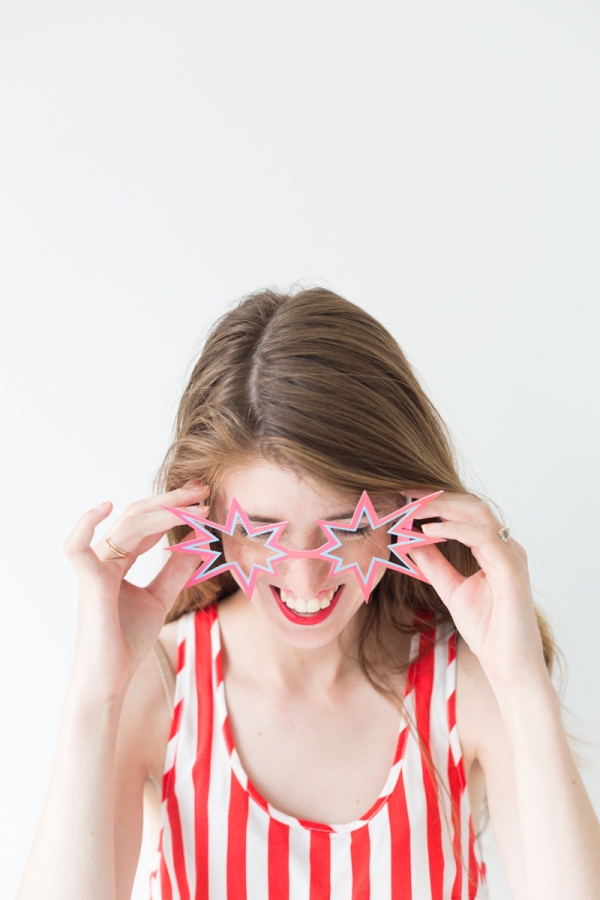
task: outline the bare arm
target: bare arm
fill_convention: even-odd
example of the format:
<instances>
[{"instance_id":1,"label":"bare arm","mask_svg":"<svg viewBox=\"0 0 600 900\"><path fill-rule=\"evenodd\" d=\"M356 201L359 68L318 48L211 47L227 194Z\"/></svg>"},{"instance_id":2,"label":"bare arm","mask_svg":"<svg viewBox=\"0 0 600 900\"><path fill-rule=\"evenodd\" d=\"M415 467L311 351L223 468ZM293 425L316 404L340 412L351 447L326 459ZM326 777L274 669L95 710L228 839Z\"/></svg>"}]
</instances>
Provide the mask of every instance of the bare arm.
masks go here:
<instances>
[{"instance_id":1,"label":"bare arm","mask_svg":"<svg viewBox=\"0 0 600 900\"><path fill-rule=\"evenodd\" d=\"M18 896L18 900L36 900L43 897L68 900L78 898L112 900L116 897L113 820L114 816L114 785L113 772L120 707L104 708L81 697L70 696L64 705L57 753L47 797Z\"/></svg>"},{"instance_id":2,"label":"bare arm","mask_svg":"<svg viewBox=\"0 0 600 900\"><path fill-rule=\"evenodd\" d=\"M80 579L80 603L74 670L62 714L58 749L47 796L17 900L125 900L130 894L141 841L143 788L152 750L146 738L145 711L153 702L144 663L159 634L166 615L196 563L175 553L146 590L130 584L123 577L139 555L151 547L179 520L160 505L181 506L198 502L205 493L183 489L130 506L128 514L116 523L110 534L116 545L129 552L125 560L112 558L105 541L92 550L90 543L95 527L110 513L110 504L85 514L65 547Z\"/></svg>"},{"instance_id":3,"label":"bare arm","mask_svg":"<svg viewBox=\"0 0 600 900\"><path fill-rule=\"evenodd\" d=\"M583 898L600 896L600 826L575 764L561 723L559 698L549 679L543 679L540 689L499 703L503 691L495 692L477 659L461 639L458 651L457 718L462 726L461 739L473 746L484 773L488 803L496 841L514 900L559 896Z\"/></svg>"},{"instance_id":4,"label":"bare arm","mask_svg":"<svg viewBox=\"0 0 600 900\"><path fill-rule=\"evenodd\" d=\"M423 524L425 533L457 540L470 547L481 569L469 577L459 574L434 546L418 548L413 555L450 611L458 630L472 652L475 685L470 702L478 708L479 738L477 756L485 774L491 816L505 869L518 900L564 900L565 896L583 900L600 900L600 826L571 754L561 720L559 699L547 673L530 585L525 551L513 538L505 542L498 536L501 525L486 505L472 496L447 493L429 505L429 514L441 517L442 522Z\"/></svg>"},{"instance_id":5,"label":"bare arm","mask_svg":"<svg viewBox=\"0 0 600 900\"><path fill-rule=\"evenodd\" d=\"M561 720L559 698L549 678L541 677L538 682L525 682L519 690L508 691L498 688L494 689L505 728L514 774L514 786L521 836L523 860L523 879L527 889L522 896L528 900L549 900L553 898L576 897L580 900L600 900L600 825L570 750ZM488 746L481 750L481 766L494 778L497 748ZM503 813L502 785L494 782L491 791L494 798L490 808L491 814Z\"/></svg>"}]
</instances>

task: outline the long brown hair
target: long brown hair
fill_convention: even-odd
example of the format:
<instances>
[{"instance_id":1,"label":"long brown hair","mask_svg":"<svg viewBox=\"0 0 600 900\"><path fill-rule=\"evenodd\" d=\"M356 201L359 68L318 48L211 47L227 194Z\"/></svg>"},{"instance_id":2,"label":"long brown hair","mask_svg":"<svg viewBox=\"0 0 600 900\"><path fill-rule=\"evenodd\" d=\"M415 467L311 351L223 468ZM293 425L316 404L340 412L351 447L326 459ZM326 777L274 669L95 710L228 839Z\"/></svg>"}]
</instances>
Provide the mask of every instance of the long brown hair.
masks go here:
<instances>
[{"instance_id":1,"label":"long brown hair","mask_svg":"<svg viewBox=\"0 0 600 900\"><path fill-rule=\"evenodd\" d=\"M209 335L179 404L174 440L159 471L157 483L161 490L172 490L194 479L208 484L214 493L226 469L258 454L307 473L331 487L358 494L367 489L372 496L408 492L413 488L464 492L448 430L420 384L414 370L390 333L366 311L327 289L313 288L287 294L266 289L252 294L219 319ZM367 637L388 626L405 631L406 611L426 609L434 613L436 624L450 619L449 612L430 585L387 571L369 600L358 655L367 677L373 669L364 653ZM169 616L169 622L194 608L201 608L237 589L230 575L223 575L182 592ZM469 549L451 540L442 546L443 552L463 575L474 573L478 567ZM548 625L538 612L546 665L551 669L555 650ZM171 543L179 541L187 530L185 526L170 533Z\"/></svg>"},{"instance_id":2,"label":"long brown hair","mask_svg":"<svg viewBox=\"0 0 600 900\"><path fill-rule=\"evenodd\" d=\"M165 458L157 480L161 490L172 490L194 480L208 484L215 493L222 475L231 466L258 455L305 473L329 486L358 495L366 488L372 496L409 493L411 488L464 492L448 431L393 336L367 312L329 290L316 287L286 294L267 289L250 295L223 316L212 329L182 397L177 416L175 439ZM391 632L411 632L451 622L450 614L431 586L388 570L373 592L365 612L358 644L358 660L363 672L378 690L387 691L381 670L399 670L382 636ZM237 587L228 573L182 592L169 616L169 621L227 596ZM469 549L457 542L448 541L441 550L462 574L473 574L478 567ZM549 626L537 611L546 663L550 671L556 654ZM187 528L174 529L169 538L172 543L182 540Z\"/></svg>"}]
</instances>

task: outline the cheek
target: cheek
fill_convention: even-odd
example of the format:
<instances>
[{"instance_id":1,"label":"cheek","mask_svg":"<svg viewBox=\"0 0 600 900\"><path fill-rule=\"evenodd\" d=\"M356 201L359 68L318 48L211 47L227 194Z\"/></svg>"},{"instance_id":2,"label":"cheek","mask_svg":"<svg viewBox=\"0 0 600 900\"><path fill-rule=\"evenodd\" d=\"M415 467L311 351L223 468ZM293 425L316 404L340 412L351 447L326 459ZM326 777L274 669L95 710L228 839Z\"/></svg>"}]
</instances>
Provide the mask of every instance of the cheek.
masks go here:
<instances>
[{"instance_id":1,"label":"cheek","mask_svg":"<svg viewBox=\"0 0 600 900\"><path fill-rule=\"evenodd\" d=\"M360 542L360 546L355 549L361 566L364 570L368 569L372 559L376 558L388 560L390 556L390 552L387 545L391 542L391 536L384 532L378 531L366 540Z\"/></svg>"},{"instance_id":2,"label":"cheek","mask_svg":"<svg viewBox=\"0 0 600 900\"><path fill-rule=\"evenodd\" d=\"M235 562L245 571L255 562L255 555L252 551L252 545L248 546L248 542L245 542L234 537L223 534L222 539L223 551L226 561L230 563Z\"/></svg>"},{"instance_id":3,"label":"cheek","mask_svg":"<svg viewBox=\"0 0 600 900\"><path fill-rule=\"evenodd\" d=\"M236 550L235 546L237 542L231 537L222 533L221 537L223 548L224 555L227 561L230 562L237 558Z\"/></svg>"},{"instance_id":4,"label":"cheek","mask_svg":"<svg viewBox=\"0 0 600 900\"><path fill-rule=\"evenodd\" d=\"M247 539L234 536L222 535L223 554L227 563L236 563L248 579L254 566L266 566L268 558L272 556L273 552L260 542L253 542ZM234 569L232 574L238 584L244 589ZM264 576L261 572L258 577L257 587Z\"/></svg>"}]
</instances>

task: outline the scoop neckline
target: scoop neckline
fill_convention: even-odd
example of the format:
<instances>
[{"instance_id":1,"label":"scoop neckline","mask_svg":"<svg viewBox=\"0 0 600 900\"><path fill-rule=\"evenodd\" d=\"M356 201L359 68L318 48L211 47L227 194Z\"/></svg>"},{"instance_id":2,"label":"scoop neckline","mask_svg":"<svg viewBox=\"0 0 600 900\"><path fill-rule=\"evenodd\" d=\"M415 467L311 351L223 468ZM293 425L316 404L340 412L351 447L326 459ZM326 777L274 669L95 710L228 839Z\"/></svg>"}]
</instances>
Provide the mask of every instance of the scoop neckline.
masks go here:
<instances>
[{"instance_id":1,"label":"scoop neckline","mask_svg":"<svg viewBox=\"0 0 600 900\"><path fill-rule=\"evenodd\" d=\"M218 604L214 604L214 615L216 626L216 636L211 632L211 641L213 652L213 661L211 676L213 695L220 714L218 718L222 725L220 732L225 745L231 770L243 790L273 819L281 823L311 831L317 831L331 833L346 833L354 831L367 825L387 804L398 783L408 737L408 722L404 713L401 714L394 758L379 796L367 811L359 818L348 823L329 824L303 820L283 812L275 807L264 798L252 783L242 763L234 743L229 721L229 714L225 693L224 677L221 669L221 681L217 684L217 668L214 663L222 651L221 630L218 612ZM415 686L412 676L412 669L418 652L420 632L414 632L411 636L405 686L402 699L405 704ZM217 647L213 646L216 637Z\"/></svg>"}]
</instances>

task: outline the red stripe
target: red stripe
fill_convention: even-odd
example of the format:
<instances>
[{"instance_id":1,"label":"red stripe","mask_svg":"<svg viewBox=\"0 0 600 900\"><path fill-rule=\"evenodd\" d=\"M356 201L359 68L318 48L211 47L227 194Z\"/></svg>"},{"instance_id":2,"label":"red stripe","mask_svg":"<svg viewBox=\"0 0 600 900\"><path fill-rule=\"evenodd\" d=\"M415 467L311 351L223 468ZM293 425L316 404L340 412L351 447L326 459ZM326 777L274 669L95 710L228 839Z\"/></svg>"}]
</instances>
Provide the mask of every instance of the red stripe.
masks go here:
<instances>
[{"instance_id":1,"label":"red stripe","mask_svg":"<svg viewBox=\"0 0 600 900\"><path fill-rule=\"evenodd\" d=\"M162 900L172 900L172 889L171 882L164 856L162 852L162 845L159 851L161 851L160 870L160 892Z\"/></svg>"},{"instance_id":2,"label":"red stripe","mask_svg":"<svg viewBox=\"0 0 600 900\"><path fill-rule=\"evenodd\" d=\"M452 691L447 701L447 721L449 733L456 724L456 683L454 683ZM456 658L456 631L449 637L448 648L448 678L449 676L449 667ZM456 667L455 669L455 678L456 676Z\"/></svg>"},{"instance_id":3,"label":"red stripe","mask_svg":"<svg viewBox=\"0 0 600 900\"><path fill-rule=\"evenodd\" d=\"M169 736L169 741L173 738L178 731L181 718L183 699L174 707L173 714L171 724L171 728Z\"/></svg>"},{"instance_id":4,"label":"red stripe","mask_svg":"<svg viewBox=\"0 0 600 900\"><path fill-rule=\"evenodd\" d=\"M221 684L223 680L222 663L222 652L220 648L215 658L215 678L217 687Z\"/></svg>"},{"instance_id":5,"label":"red stripe","mask_svg":"<svg viewBox=\"0 0 600 900\"><path fill-rule=\"evenodd\" d=\"M448 660L449 664L453 662L457 655L457 633L455 630L450 636L448 643Z\"/></svg>"},{"instance_id":6,"label":"red stripe","mask_svg":"<svg viewBox=\"0 0 600 900\"><path fill-rule=\"evenodd\" d=\"M174 790L175 782L175 777L170 778L170 789L167 801L167 809L171 832L171 841L175 881L178 888L181 900L190 900L190 895L185 862L180 815L177 797Z\"/></svg>"},{"instance_id":7,"label":"red stripe","mask_svg":"<svg viewBox=\"0 0 600 900\"><path fill-rule=\"evenodd\" d=\"M460 810L461 790L460 781L456 767L454 763L451 747L449 748L448 757L448 781L451 799L453 805L452 812L452 820L453 828L452 839L455 858L457 868L452 891L452 896L458 897L462 896L462 861L460 857L461 847L461 829ZM454 803L458 804L455 811Z\"/></svg>"},{"instance_id":8,"label":"red stripe","mask_svg":"<svg viewBox=\"0 0 600 900\"><path fill-rule=\"evenodd\" d=\"M176 668L176 672L179 673L183 667L185 662L185 638L178 646Z\"/></svg>"},{"instance_id":9,"label":"red stripe","mask_svg":"<svg viewBox=\"0 0 600 900\"><path fill-rule=\"evenodd\" d=\"M289 900L289 826L271 818L269 822L268 841L268 900Z\"/></svg>"},{"instance_id":10,"label":"red stripe","mask_svg":"<svg viewBox=\"0 0 600 900\"><path fill-rule=\"evenodd\" d=\"M327 834L332 833L334 829L329 826L324 824L316 823L305 820L298 820L300 825L309 830L314 831L322 832Z\"/></svg>"},{"instance_id":11,"label":"red stripe","mask_svg":"<svg viewBox=\"0 0 600 900\"><path fill-rule=\"evenodd\" d=\"M464 763L462 755L456 768L457 770L457 776L459 780L461 791L462 793L467 787L467 782L464 767Z\"/></svg>"},{"instance_id":12,"label":"red stripe","mask_svg":"<svg viewBox=\"0 0 600 900\"><path fill-rule=\"evenodd\" d=\"M164 773L162 783L162 803L166 800L169 794L170 790L170 782L174 777L174 769L172 768Z\"/></svg>"},{"instance_id":13,"label":"red stripe","mask_svg":"<svg viewBox=\"0 0 600 900\"><path fill-rule=\"evenodd\" d=\"M394 765L400 761L403 758L406 747L409 731L408 725L402 729L399 738L396 753L394 760Z\"/></svg>"},{"instance_id":14,"label":"red stripe","mask_svg":"<svg viewBox=\"0 0 600 900\"><path fill-rule=\"evenodd\" d=\"M212 659L210 631L212 616L200 610L195 616L195 629L196 651L195 665L197 689L197 712L198 732L197 751L192 773L195 795L195 857L196 889L195 900L208 900L209 894L208 871L208 797L210 780L213 714Z\"/></svg>"},{"instance_id":15,"label":"red stripe","mask_svg":"<svg viewBox=\"0 0 600 900\"><path fill-rule=\"evenodd\" d=\"M175 793L175 765L163 776L163 800L166 800L166 808L170 826L173 857L174 876L182 900L189 900L190 895L184 856L180 817L177 797ZM169 874L161 852L161 894L169 900L172 896L172 887ZM182 700L174 708L169 737L169 741L177 734L181 717L182 707ZM185 653L186 643L185 639L178 645L176 669L178 674L183 669L185 662Z\"/></svg>"},{"instance_id":16,"label":"red stripe","mask_svg":"<svg viewBox=\"0 0 600 900\"><path fill-rule=\"evenodd\" d=\"M452 891L452 896L462 896L463 871L463 862L461 857L462 843L461 798L464 787L461 781L461 767L456 765L452 751L451 745L448 750L448 762L447 767L448 781L451 803L452 835L453 852L456 865L456 871ZM456 693L455 686L447 702L447 720L449 735L456 726ZM457 636L455 631L450 637L448 643L448 666L456 659L456 644Z\"/></svg>"},{"instance_id":17,"label":"red stripe","mask_svg":"<svg viewBox=\"0 0 600 900\"><path fill-rule=\"evenodd\" d=\"M391 844L391 900L412 900L412 878L410 848L410 839L411 835L404 783L403 772L401 771L397 784L388 801L388 811L390 823Z\"/></svg>"},{"instance_id":18,"label":"red stripe","mask_svg":"<svg viewBox=\"0 0 600 900\"><path fill-rule=\"evenodd\" d=\"M352 900L370 900L370 838L368 825L351 832Z\"/></svg>"},{"instance_id":19,"label":"red stripe","mask_svg":"<svg viewBox=\"0 0 600 900\"><path fill-rule=\"evenodd\" d=\"M474 852L474 832L471 818L469 821L469 860L468 864L469 868L468 879L469 877L468 892L469 900L475 900L478 887L478 875L477 864Z\"/></svg>"},{"instance_id":20,"label":"red stripe","mask_svg":"<svg viewBox=\"0 0 600 900\"><path fill-rule=\"evenodd\" d=\"M226 717L222 727L225 741L230 757L234 748L234 744L228 717Z\"/></svg>"},{"instance_id":21,"label":"red stripe","mask_svg":"<svg viewBox=\"0 0 600 900\"><path fill-rule=\"evenodd\" d=\"M456 724L456 691L454 690L448 698L447 703L447 717L448 727L449 733Z\"/></svg>"},{"instance_id":22,"label":"red stripe","mask_svg":"<svg viewBox=\"0 0 600 900\"><path fill-rule=\"evenodd\" d=\"M246 840L249 802L248 795L241 786L235 775L232 772L228 818L227 878L227 900L246 900L247 895L246 886Z\"/></svg>"},{"instance_id":23,"label":"red stripe","mask_svg":"<svg viewBox=\"0 0 600 900\"><path fill-rule=\"evenodd\" d=\"M330 900L331 883L330 878L330 838L327 832L313 830L310 834L310 900Z\"/></svg>"},{"instance_id":24,"label":"red stripe","mask_svg":"<svg viewBox=\"0 0 600 900\"><path fill-rule=\"evenodd\" d=\"M431 890L431 900L443 900L443 883L444 863L439 803L436 786L435 772L431 775L422 753L422 766L427 812L427 833ZM434 649L435 629L429 629L421 634L421 649L425 649L425 654L417 663L418 670L417 677L418 688L415 693L416 716L418 730L426 746L430 750L430 715L434 678L435 660Z\"/></svg>"}]
</instances>

